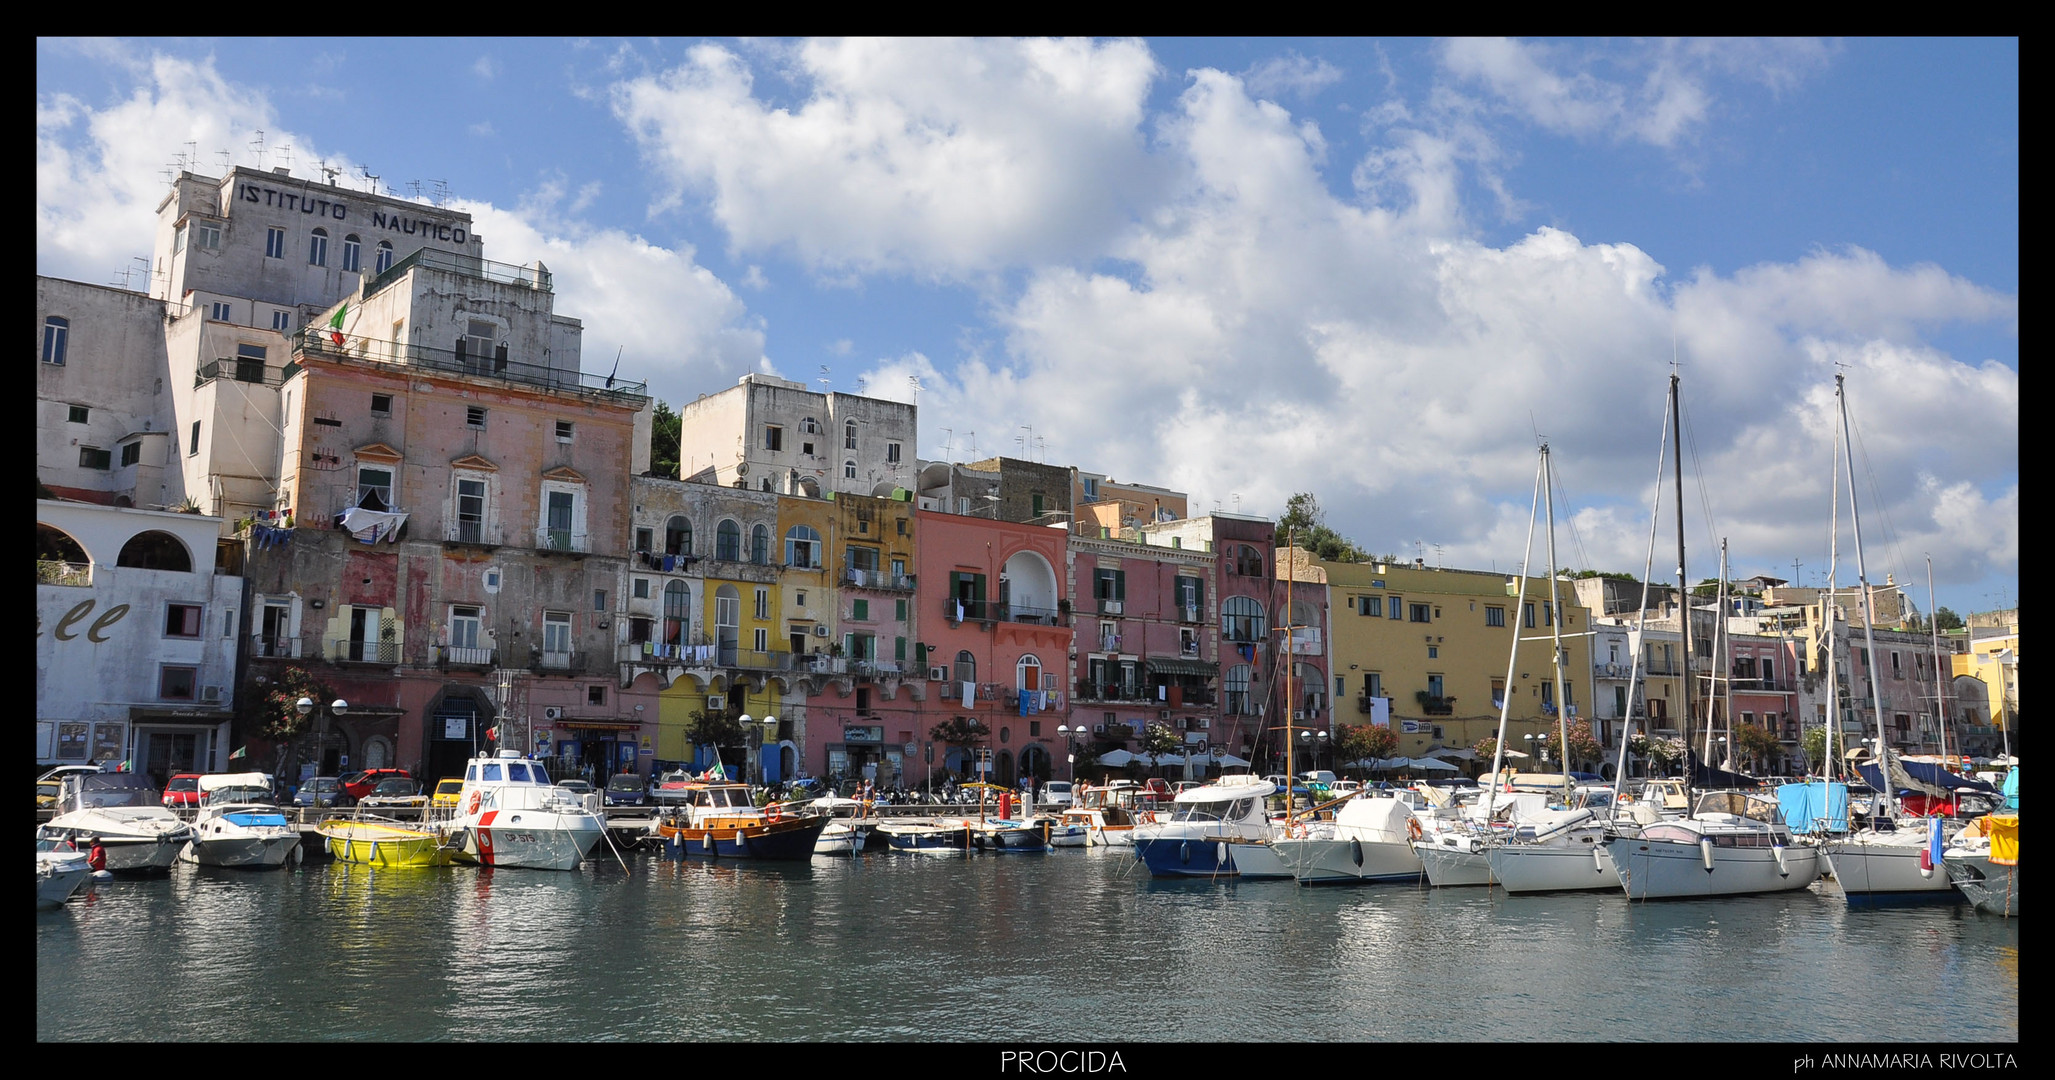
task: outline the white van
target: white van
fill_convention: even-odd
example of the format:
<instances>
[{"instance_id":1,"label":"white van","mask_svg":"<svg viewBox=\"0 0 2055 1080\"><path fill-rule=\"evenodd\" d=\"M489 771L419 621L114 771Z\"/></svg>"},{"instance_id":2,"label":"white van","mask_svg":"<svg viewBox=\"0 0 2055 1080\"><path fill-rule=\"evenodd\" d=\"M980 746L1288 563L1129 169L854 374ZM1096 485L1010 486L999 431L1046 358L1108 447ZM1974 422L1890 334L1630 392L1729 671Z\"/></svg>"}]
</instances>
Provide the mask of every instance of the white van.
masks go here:
<instances>
[{"instance_id":1,"label":"white van","mask_svg":"<svg viewBox=\"0 0 2055 1080\"><path fill-rule=\"evenodd\" d=\"M1069 806L1073 801L1072 783L1066 781L1052 781L1044 783L1038 800L1043 804Z\"/></svg>"}]
</instances>

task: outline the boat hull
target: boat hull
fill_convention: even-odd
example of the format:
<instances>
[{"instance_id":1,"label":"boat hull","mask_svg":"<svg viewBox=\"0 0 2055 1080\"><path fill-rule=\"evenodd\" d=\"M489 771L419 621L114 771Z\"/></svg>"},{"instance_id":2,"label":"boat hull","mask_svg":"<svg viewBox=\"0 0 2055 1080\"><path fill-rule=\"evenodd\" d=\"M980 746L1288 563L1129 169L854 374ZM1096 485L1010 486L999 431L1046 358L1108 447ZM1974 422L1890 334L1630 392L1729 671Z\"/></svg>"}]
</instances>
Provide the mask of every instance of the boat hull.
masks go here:
<instances>
[{"instance_id":1,"label":"boat hull","mask_svg":"<svg viewBox=\"0 0 2055 1080\"><path fill-rule=\"evenodd\" d=\"M817 843L830 821L824 816L789 818L759 825L703 827L659 823L658 833L668 855L675 857L786 860L809 859L815 852Z\"/></svg>"},{"instance_id":2,"label":"boat hull","mask_svg":"<svg viewBox=\"0 0 2055 1080\"><path fill-rule=\"evenodd\" d=\"M1490 865L1482 851L1424 840L1413 844L1416 853L1422 861L1424 874L1431 885L1438 888L1453 887L1488 886L1494 882Z\"/></svg>"},{"instance_id":3,"label":"boat hull","mask_svg":"<svg viewBox=\"0 0 2055 1080\"><path fill-rule=\"evenodd\" d=\"M1992 864L1984 852L1964 857L1948 857L1943 866L1953 886L1979 911L2005 917L2019 916L2018 867Z\"/></svg>"},{"instance_id":4,"label":"boat hull","mask_svg":"<svg viewBox=\"0 0 2055 1080\"><path fill-rule=\"evenodd\" d=\"M1510 844L1487 849L1485 855L1491 874L1507 893L1526 893L1577 891L1618 891L1623 885L1606 845L1596 842L1587 843L1580 840L1571 845L1539 844Z\"/></svg>"},{"instance_id":5,"label":"boat hull","mask_svg":"<svg viewBox=\"0 0 2055 1080\"><path fill-rule=\"evenodd\" d=\"M180 856L186 861L200 865L231 868L269 869L283 867L298 853L301 841L296 832L288 835L254 836L235 836L194 839Z\"/></svg>"},{"instance_id":6,"label":"boat hull","mask_svg":"<svg viewBox=\"0 0 2055 1080\"><path fill-rule=\"evenodd\" d=\"M1300 884L1418 883L1424 874L1422 861L1409 842L1366 841L1359 839L1308 839L1275 840L1273 847L1278 858Z\"/></svg>"},{"instance_id":7,"label":"boat hull","mask_svg":"<svg viewBox=\"0 0 2055 1080\"><path fill-rule=\"evenodd\" d=\"M1927 847L1923 839L1914 833L1909 842L1875 842L1859 837L1830 844L1826 854L1832 873L1848 903L1855 905L1921 902L1953 902L1961 898L1944 866L1933 866L1923 873L1920 866Z\"/></svg>"},{"instance_id":8,"label":"boat hull","mask_svg":"<svg viewBox=\"0 0 2055 1080\"><path fill-rule=\"evenodd\" d=\"M1171 836L1137 836L1133 842L1137 859L1143 862L1153 877L1262 880L1291 879L1293 875L1269 842L1230 836Z\"/></svg>"},{"instance_id":9,"label":"boat hull","mask_svg":"<svg viewBox=\"0 0 2055 1080\"><path fill-rule=\"evenodd\" d=\"M1783 847L1713 847L1712 869L1706 868L1703 848L1699 844L1623 837L1610 840L1607 845L1627 895L1632 899L1678 899L1763 894L1805 889L1818 877L1820 850L1803 844Z\"/></svg>"},{"instance_id":10,"label":"boat hull","mask_svg":"<svg viewBox=\"0 0 2055 1080\"><path fill-rule=\"evenodd\" d=\"M866 827L861 828L842 822L833 822L826 826L815 842L813 853L817 855L853 855L863 850L867 842L870 829Z\"/></svg>"},{"instance_id":11,"label":"boat hull","mask_svg":"<svg viewBox=\"0 0 2055 1080\"><path fill-rule=\"evenodd\" d=\"M332 856L339 861L381 868L421 868L445 865L450 861L449 852L443 847L442 838L431 832L368 825L363 823L340 822L325 824L318 830Z\"/></svg>"},{"instance_id":12,"label":"boat hull","mask_svg":"<svg viewBox=\"0 0 2055 1080\"><path fill-rule=\"evenodd\" d=\"M105 853L107 870L114 874L128 876L154 876L168 873L192 835L191 828L173 818L166 821L153 816L135 815L131 821L91 813L82 815L66 815L55 818L38 828L37 838L58 842L70 842L82 851L90 846L88 838L97 836Z\"/></svg>"},{"instance_id":13,"label":"boat hull","mask_svg":"<svg viewBox=\"0 0 2055 1080\"><path fill-rule=\"evenodd\" d=\"M39 909L53 909L62 907L83 885L92 873L83 853L38 852L37 869L37 905Z\"/></svg>"}]
</instances>

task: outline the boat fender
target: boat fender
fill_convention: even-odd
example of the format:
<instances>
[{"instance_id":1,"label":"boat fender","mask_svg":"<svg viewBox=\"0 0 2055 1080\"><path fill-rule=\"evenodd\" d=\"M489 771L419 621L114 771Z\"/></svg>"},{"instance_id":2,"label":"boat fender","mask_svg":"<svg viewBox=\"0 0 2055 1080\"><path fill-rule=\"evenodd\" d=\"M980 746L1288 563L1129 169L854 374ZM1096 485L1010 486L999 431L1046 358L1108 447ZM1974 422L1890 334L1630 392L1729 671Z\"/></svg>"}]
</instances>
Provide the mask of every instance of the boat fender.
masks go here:
<instances>
[{"instance_id":1,"label":"boat fender","mask_svg":"<svg viewBox=\"0 0 2055 1080\"><path fill-rule=\"evenodd\" d=\"M1180 855L1181 863L1188 864L1190 857L1190 845L1189 841L1185 841L1180 848Z\"/></svg>"},{"instance_id":2,"label":"boat fender","mask_svg":"<svg viewBox=\"0 0 2055 1080\"><path fill-rule=\"evenodd\" d=\"M1780 877L1788 877L1790 873L1786 862L1784 845L1773 844L1771 849L1776 862L1779 868Z\"/></svg>"},{"instance_id":3,"label":"boat fender","mask_svg":"<svg viewBox=\"0 0 2055 1080\"><path fill-rule=\"evenodd\" d=\"M1227 846L1223 841L1216 843L1216 867L1224 867L1228 864Z\"/></svg>"},{"instance_id":4,"label":"boat fender","mask_svg":"<svg viewBox=\"0 0 2055 1080\"><path fill-rule=\"evenodd\" d=\"M1409 818L1408 823L1408 835L1411 840L1417 841L1423 838L1423 830L1417 818Z\"/></svg>"},{"instance_id":5,"label":"boat fender","mask_svg":"<svg viewBox=\"0 0 2055 1080\"><path fill-rule=\"evenodd\" d=\"M1363 856L1362 847L1359 839L1351 839L1351 853L1354 865L1360 868L1363 864Z\"/></svg>"},{"instance_id":6,"label":"boat fender","mask_svg":"<svg viewBox=\"0 0 2055 1080\"><path fill-rule=\"evenodd\" d=\"M1700 845L1703 865L1708 875L1714 871L1714 844L1710 837L1701 838Z\"/></svg>"},{"instance_id":7,"label":"boat fender","mask_svg":"<svg viewBox=\"0 0 2055 1080\"><path fill-rule=\"evenodd\" d=\"M702 851L711 850L713 842L712 832L710 829L702 833Z\"/></svg>"},{"instance_id":8,"label":"boat fender","mask_svg":"<svg viewBox=\"0 0 2055 1080\"><path fill-rule=\"evenodd\" d=\"M1598 844L1594 844L1592 850L1594 865L1594 872L1602 874L1604 870L1603 859L1603 853L1604 849L1603 845Z\"/></svg>"}]
</instances>

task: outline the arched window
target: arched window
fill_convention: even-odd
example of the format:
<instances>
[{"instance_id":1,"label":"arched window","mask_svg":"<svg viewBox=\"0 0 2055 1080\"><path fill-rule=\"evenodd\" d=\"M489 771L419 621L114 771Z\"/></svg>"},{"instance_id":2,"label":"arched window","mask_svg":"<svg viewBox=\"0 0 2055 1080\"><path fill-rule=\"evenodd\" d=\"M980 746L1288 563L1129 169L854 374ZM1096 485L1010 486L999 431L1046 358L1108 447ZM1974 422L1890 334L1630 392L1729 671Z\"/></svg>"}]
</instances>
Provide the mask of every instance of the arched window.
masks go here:
<instances>
[{"instance_id":1,"label":"arched window","mask_svg":"<svg viewBox=\"0 0 2055 1080\"><path fill-rule=\"evenodd\" d=\"M850 420L845 423L845 449L853 450L857 448L857 426L855 420Z\"/></svg>"},{"instance_id":2,"label":"arched window","mask_svg":"<svg viewBox=\"0 0 2055 1080\"><path fill-rule=\"evenodd\" d=\"M715 558L728 561L741 561L741 533L739 525L731 519L724 519L717 525L717 542Z\"/></svg>"},{"instance_id":3,"label":"arched window","mask_svg":"<svg viewBox=\"0 0 2055 1080\"><path fill-rule=\"evenodd\" d=\"M316 227L311 234L308 251L308 264L316 266L323 266L327 265L328 249L328 235L325 229Z\"/></svg>"},{"instance_id":4,"label":"arched window","mask_svg":"<svg viewBox=\"0 0 2055 1080\"><path fill-rule=\"evenodd\" d=\"M1230 667L1223 678L1223 688L1225 712L1230 715L1253 715L1250 690L1251 665L1243 664Z\"/></svg>"},{"instance_id":5,"label":"arched window","mask_svg":"<svg viewBox=\"0 0 2055 1080\"><path fill-rule=\"evenodd\" d=\"M958 682L975 682L977 678L975 656L970 652L966 650L958 652L954 667L954 680Z\"/></svg>"},{"instance_id":6,"label":"arched window","mask_svg":"<svg viewBox=\"0 0 2055 1080\"><path fill-rule=\"evenodd\" d=\"M378 245L376 259L375 272L381 274L390 269L394 261L394 248L389 241L381 240Z\"/></svg>"},{"instance_id":7,"label":"arched window","mask_svg":"<svg viewBox=\"0 0 2055 1080\"><path fill-rule=\"evenodd\" d=\"M1235 545L1234 556L1228 571L1237 575L1258 577L1267 576L1260 551L1255 547L1247 545Z\"/></svg>"},{"instance_id":8,"label":"arched window","mask_svg":"<svg viewBox=\"0 0 2055 1080\"><path fill-rule=\"evenodd\" d=\"M1240 643L1262 642L1265 638L1266 628L1262 603L1253 598L1245 596L1233 596L1224 599L1221 606L1222 620L1221 626L1223 637L1228 641Z\"/></svg>"},{"instance_id":9,"label":"arched window","mask_svg":"<svg viewBox=\"0 0 2055 1080\"><path fill-rule=\"evenodd\" d=\"M192 558L185 545L173 535L155 530L137 534L124 545L117 559L117 566L134 568L183 572L192 572Z\"/></svg>"},{"instance_id":10,"label":"arched window","mask_svg":"<svg viewBox=\"0 0 2055 1080\"><path fill-rule=\"evenodd\" d=\"M672 515L666 523L665 544L664 553L672 555L692 555L692 531L689 519L682 515Z\"/></svg>"},{"instance_id":11,"label":"arched window","mask_svg":"<svg viewBox=\"0 0 2055 1080\"><path fill-rule=\"evenodd\" d=\"M690 613L690 591L683 581L673 580L666 584L663 597L664 619L661 644L678 645L685 642L689 633Z\"/></svg>"},{"instance_id":12,"label":"arched window","mask_svg":"<svg viewBox=\"0 0 2055 1080\"><path fill-rule=\"evenodd\" d=\"M854 459L845 460L844 472L845 478L854 479L858 476L857 465Z\"/></svg>"},{"instance_id":13,"label":"arched window","mask_svg":"<svg viewBox=\"0 0 2055 1080\"><path fill-rule=\"evenodd\" d=\"M360 272L361 242L357 234L349 234L344 237L342 252L342 269L347 272Z\"/></svg>"},{"instance_id":14,"label":"arched window","mask_svg":"<svg viewBox=\"0 0 2055 1080\"><path fill-rule=\"evenodd\" d=\"M760 524L752 526L749 559L752 564L767 565L770 561L770 532L767 526Z\"/></svg>"},{"instance_id":15,"label":"arched window","mask_svg":"<svg viewBox=\"0 0 2055 1080\"><path fill-rule=\"evenodd\" d=\"M788 530L785 536L785 566L804 569L821 567L820 540L818 532L809 526L797 525Z\"/></svg>"},{"instance_id":16,"label":"arched window","mask_svg":"<svg viewBox=\"0 0 2055 1080\"><path fill-rule=\"evenodd\" d=\"M1041 665L1037 656L1029 654L1021 656L1016 665L1016 688L1023 691L1037 691L1041 689Z\"/></svg>"},{"instance_id":17,"label":"arched window","mask_svg":"<svg viewBox=\"0 0 2055 1080\"><path fill-rule=\"evenodd\" d=\"M45 320L42 348L42 362L58 365L65 365L68 340L69 320L60 316L49 316Z\"/></svg>"}]
</instances>

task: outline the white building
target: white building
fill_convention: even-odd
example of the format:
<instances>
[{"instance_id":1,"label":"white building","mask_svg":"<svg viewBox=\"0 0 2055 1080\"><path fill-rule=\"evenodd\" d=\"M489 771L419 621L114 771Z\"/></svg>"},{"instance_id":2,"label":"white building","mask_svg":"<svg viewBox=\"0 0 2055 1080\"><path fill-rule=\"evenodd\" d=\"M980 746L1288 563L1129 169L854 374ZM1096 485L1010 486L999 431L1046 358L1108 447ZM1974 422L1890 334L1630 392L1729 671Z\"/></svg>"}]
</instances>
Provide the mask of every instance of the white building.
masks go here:
<instances>
[{"instance_id":1,"label":"white building","mask_svg":"<svg viewBox=\"0 0 2055 1080\"><path fill-rule=\"evenodd\" d=\"M58 497L112 505L166 509L183 501L184 486L177 463L171 406L162 374L164 338L162 304L137 292L38 276L37 299L41 335L38 367L36 464L38 482Z\"/></svg>"},{"instance_id":2,"label":"white building","mask_svg":"<svg viewBox=\"0 0 2055 1080\"><path fill-rule=\"evenodd\" d=\"M177 772L225 770L227 764L242 579L215 570L220 519L196 515L39 499L36 669L37 761L42 764L129 760L160 783Z\"/></svg>"},{"instance_id":3,"label":"white building","mask_svg":"<svg viewBox=\"0 0 2055 1080\"><path fill-rule=\"evenodd\" d=\"M741 378L736 387L683 404L678 410L681 417L681 479L818 498L830 491L889 497L894 489L916 487L916 405L843 393L817 393L796 382L754 372Z\"/></svg>"}]
</instances>

